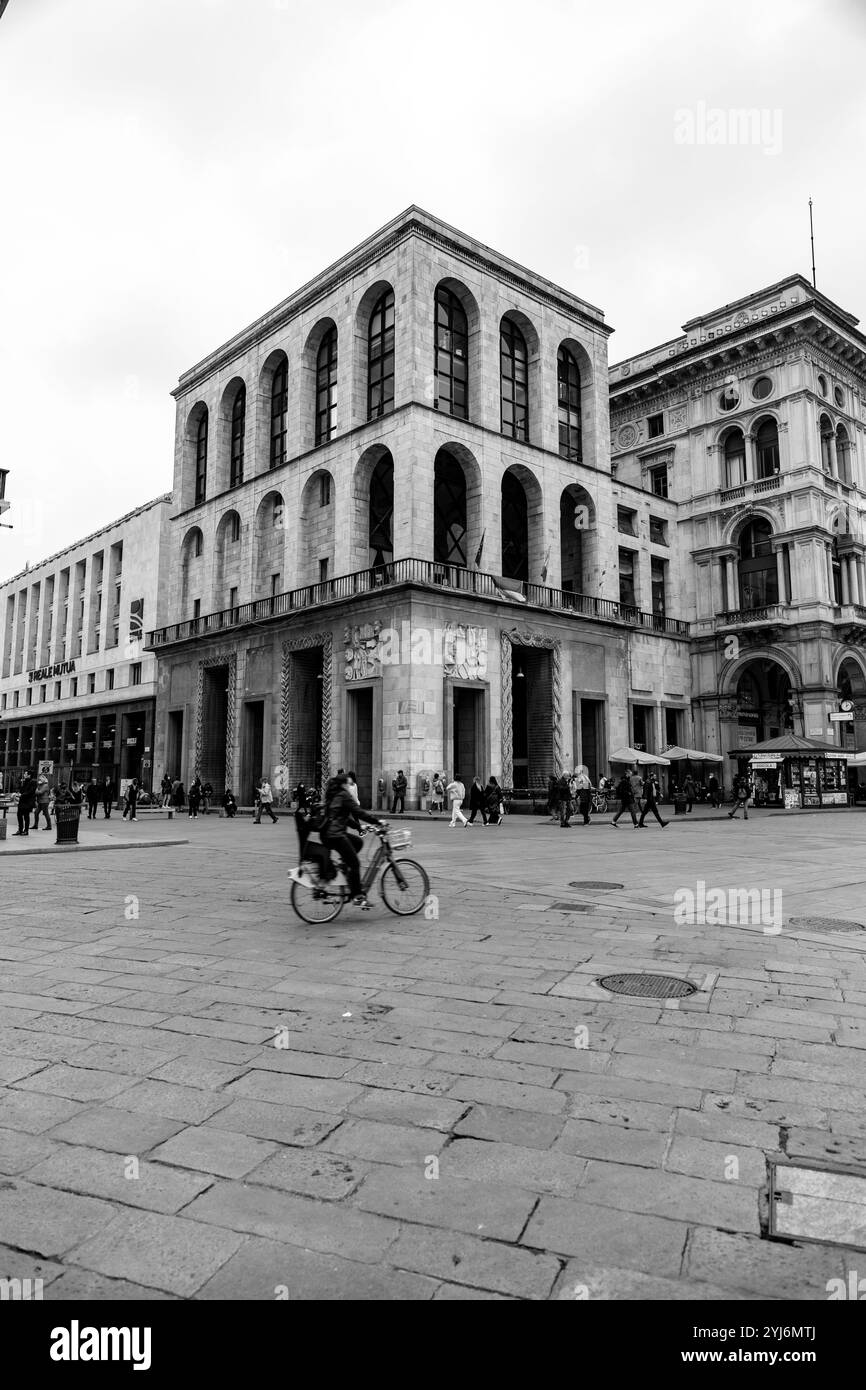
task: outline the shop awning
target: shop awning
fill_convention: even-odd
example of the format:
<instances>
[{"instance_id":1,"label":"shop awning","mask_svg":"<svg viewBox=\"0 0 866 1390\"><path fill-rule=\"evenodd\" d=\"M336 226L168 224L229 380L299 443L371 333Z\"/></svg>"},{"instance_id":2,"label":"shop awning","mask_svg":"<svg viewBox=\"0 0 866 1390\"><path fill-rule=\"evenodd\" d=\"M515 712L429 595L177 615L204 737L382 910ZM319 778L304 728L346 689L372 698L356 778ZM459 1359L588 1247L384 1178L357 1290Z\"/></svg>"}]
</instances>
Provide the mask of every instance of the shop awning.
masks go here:
<instances>
[{"instance_id":1,"label":"shop awning","mask_svg":"<svg viewBox=\"0 0 866 1390\"><path fill-rule=\"evenodd\" d=\"M666 756L655 755L629 747L625 747L617 750L610 755L609 759L610 763L646 765L661 765L666 766L670 765L670 759Z\"/></svg>"},{"instance_id":2,"label":"shop awning","mask_svg":"<svg viewBox=\"0 0 866 1390\"><path fill-rule=\"evenodd\" d=\"M791 733L733 750L728 755L734 757L748 757L755 754L772 753L781 757L790 756L812 757L833 754L840 758L848 756L837 745L814 739L808 739Z\"/></svg>"},{"instance_id":3,"label":"shop awning","mask_svg":"<svg viewBox=\"0 0 866 1390\"><path fill-rule=\"evenodd\" d=\"M720 755L677 746L666 748L664 756L671 762L680 761L705 762L722 763L724 758Z\"/></svg>"}]
</instances>

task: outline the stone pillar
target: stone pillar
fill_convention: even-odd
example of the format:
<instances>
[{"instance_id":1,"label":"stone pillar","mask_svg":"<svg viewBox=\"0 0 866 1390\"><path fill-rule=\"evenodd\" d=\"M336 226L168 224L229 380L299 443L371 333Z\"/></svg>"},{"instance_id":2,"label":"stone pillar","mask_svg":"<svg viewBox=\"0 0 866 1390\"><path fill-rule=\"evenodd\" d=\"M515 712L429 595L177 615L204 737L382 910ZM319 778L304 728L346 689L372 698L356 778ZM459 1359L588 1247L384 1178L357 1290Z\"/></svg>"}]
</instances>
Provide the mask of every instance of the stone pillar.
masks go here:
<instances>
[{"instance_id":1,"label":"stone pillar","mask_svg":"<svg viewBox=\"0 0 866 1390\"><path fill-rule=\"evenodd\" d=\"M727 589L728 607L729 611L736 611L739 606L739 598L737 582L737 576L736 561L733 555L726 556L727 574Z\"/></svg>"},{"instance_id":2,"label":"stone pillar","mask_svg":"<svg viewBox=\"0 0 866 1390\"><path fill-rule=\"evenodd\" d=\"M745 436L746 453L745 466L746 476L745 480L747 483L756 480L757 476L756 441L754 435L750 433Z\"/></svg>"},{"instance_id":3,"label":"stone pillar","mask_svg":"<svg viewBox=\"0 0 866 1390\"><path fill-rule=\"evenodd\" d=\"M828 590L827 590L829 602L835 605L835 594L833 580L832 555L830 547L826 545L824 546Z\"/></svg>"},{"instance_id":4,"label":"stone pillar","mask_svg":"<svg viewBox=\"0 0 866 1390\"><path fill-rule=\"evenodd\" d=\"M838 479L838 463L835 434L831 433L828 437L828 451L831 476Z\"/></svg>"},{"instance_id":5,"label":"stone pillar","mask_svg":"<svg viewBox=\"0 0 866 1390\"><path fill-rule=\"evenodd\" d=\"M785 550L784 545L779 545L776 551L776 576L778 584L778 602L783 603L788 603L788 589L787 580L785 580Z\"/></svg>"},{"instance_id":6,"label":"stone pillar","mask_svg":"<svg viewBox=\"0 0 866 1390\"><path fill-rule=\"evenodd\" d=\"M842 603L847 606L850 602L849 565L849 556L846 555L841 558L841 579Z\"/></svg>"}]
</instances>

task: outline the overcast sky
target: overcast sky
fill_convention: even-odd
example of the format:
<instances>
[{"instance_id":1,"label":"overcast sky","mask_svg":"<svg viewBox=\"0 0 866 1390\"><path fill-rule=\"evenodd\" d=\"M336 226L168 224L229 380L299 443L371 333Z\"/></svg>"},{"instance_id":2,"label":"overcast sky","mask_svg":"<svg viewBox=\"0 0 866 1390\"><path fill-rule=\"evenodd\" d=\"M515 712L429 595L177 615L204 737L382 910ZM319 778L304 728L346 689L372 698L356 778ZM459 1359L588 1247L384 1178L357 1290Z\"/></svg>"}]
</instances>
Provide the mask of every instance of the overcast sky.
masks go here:
<instances>
[{"instance_id":1,"label":"overcast sky","mask_svg":"<svg viewBox=\"0 0 866 1390\"><path fill-rule=\"evenodd\" d=\"M684 320L810 265L807 198L814 197L819 288L866 320L866 65L866 4L861 0L615 0L437 0L329 0L11 0L0 22L0 138L3 252L0 273L2 452L14 530L0 530L0 579L40 560L171 487L174 414L170 391L182 371L413 202L600 306L613 326L611 362L676 335ZM762 113L746 142L728 114L746 108Z\"/></svg>"}]
</instances>

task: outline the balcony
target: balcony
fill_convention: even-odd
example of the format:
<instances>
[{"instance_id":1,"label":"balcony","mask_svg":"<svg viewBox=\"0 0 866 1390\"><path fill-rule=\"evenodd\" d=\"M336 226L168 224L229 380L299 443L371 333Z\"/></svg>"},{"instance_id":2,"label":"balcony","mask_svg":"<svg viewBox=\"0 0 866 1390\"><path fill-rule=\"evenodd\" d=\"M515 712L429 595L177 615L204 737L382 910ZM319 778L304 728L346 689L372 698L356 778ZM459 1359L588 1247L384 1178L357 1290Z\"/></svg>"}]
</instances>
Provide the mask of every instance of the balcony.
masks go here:
<instances>
[{"instance_id":1,"label":"balcony","mask_svg":"<svg viewBox=\"0 0 866 1390\"><path fill-rule=\"evenodd\" d=\"M238 628L272 622L297 614L407 585L426 587L440 592L459 593L533 609L564 614L681 637L689 637L689 623L663 615L644 612L635 607L611 600L514 580L427 560L404 559L373 569L367 569L149 631L144 649L155 650L201 638L213 637Z\"/></svg>"},{"instance_id":2,"label":"balcony","mask_svg":"<svg viewBox=\"0 0 866 1390\"><path fill-rule=\"evenodd\" d=\"M793 610L791 605L781 604L775 604L743 610L734 610L717 615L715 624L717 629L729 627L756 626L790 622Z\"/></svg>"},{"instance_id":3,"label":"balcony","mask_svg":"<svg viewBox=\"0 0 866 1390\"><path fill-rule=\"evenodd\" d=\"M766 478L748 481L738 486L720 489L720 501L725 504L735 501L745 500L768 492L778 490L781 485L781 476L777 474Z\"/></svg>"}]
</instances>

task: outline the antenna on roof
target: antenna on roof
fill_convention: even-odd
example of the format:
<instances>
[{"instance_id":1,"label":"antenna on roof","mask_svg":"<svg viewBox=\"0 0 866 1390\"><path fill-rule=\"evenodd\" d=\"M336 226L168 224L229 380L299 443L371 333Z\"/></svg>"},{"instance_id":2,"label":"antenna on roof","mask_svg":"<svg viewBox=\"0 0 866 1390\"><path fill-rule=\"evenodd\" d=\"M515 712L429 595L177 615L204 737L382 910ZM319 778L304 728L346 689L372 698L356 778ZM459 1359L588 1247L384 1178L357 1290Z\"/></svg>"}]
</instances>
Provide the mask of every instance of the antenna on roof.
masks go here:
<instances>
[{"instance_id":1,"label":"antenna on roof","mask_svg":"<svg viewBox=\"0 0 866 1390\"><path fill-rule=\"evenodd\" d=\"M814 240L813 221L812 208L813 204L810 196L809 201L810 234L812 257L812 273L813 287L816 287L815 255L814 250Z\"/></svg>"}]
</instances>

